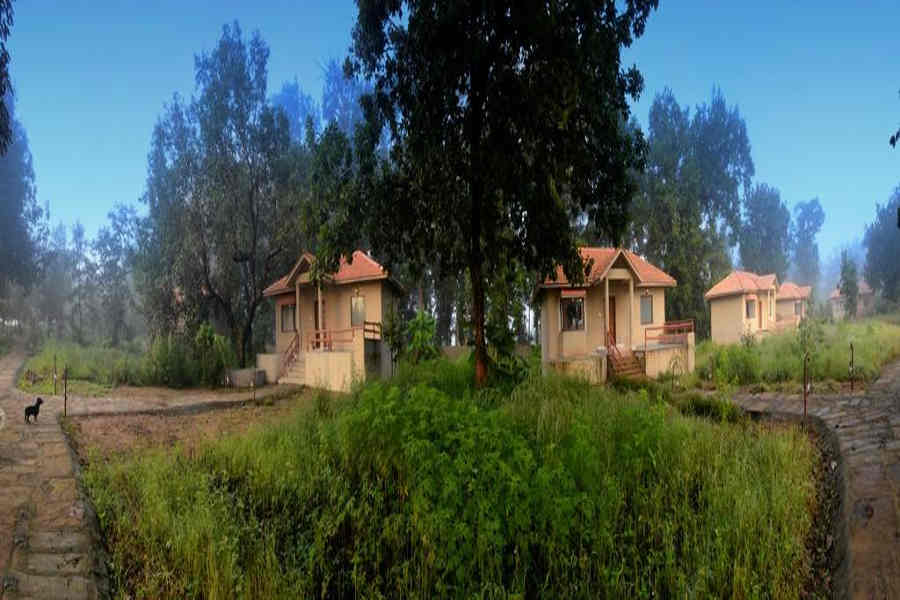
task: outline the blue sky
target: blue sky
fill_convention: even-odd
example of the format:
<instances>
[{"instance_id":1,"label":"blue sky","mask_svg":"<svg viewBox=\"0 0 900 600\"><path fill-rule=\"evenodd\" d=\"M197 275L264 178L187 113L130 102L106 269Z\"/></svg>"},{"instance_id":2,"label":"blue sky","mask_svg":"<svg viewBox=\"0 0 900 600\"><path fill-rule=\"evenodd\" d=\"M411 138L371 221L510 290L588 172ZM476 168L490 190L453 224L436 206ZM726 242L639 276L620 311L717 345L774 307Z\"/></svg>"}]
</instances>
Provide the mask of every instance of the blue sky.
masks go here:
<instances>
[{"instance_id":1,"label":"blue sky","mask_svg":"<svg viewBox=\"0 0 900 600\"><path fill-rule=\"evenodd\" d=\"M820 241L823 260L844 243L860 237L878 202L885 203L900 179L900 150L891 150L886 139L900 123L900 63L897 59L896 25L900 12L897 2L855 4L821 2L796 6L778 2L662 2L659 10L651 16L645 34L624 56L644 73L646 89L633 111L644 124L654 95L668 85L682 105L695 106L709 99L713 85L719 85L730 104L737 104L747 123L757 180L777 187L788 206L818 195L827 213ZM150 134L164 103L177 91L187 97L193 90L193 55L214 45L224 23L238 19L245 33L258 29L271 48L269 67L270 92L277 91L283 81L297 77L303 90L319 99L322 83L321 65L346 53L356 12L353 0L325 2L197 2L153 2L16 2L16 20L9 42L12 58L11 70L18 99L17 112L28 133L35 166L39 200L50 204L52 219L70 225L79 218L93 236L115 202L136 202L143 191Z\"/></svg>"}]
</instances>

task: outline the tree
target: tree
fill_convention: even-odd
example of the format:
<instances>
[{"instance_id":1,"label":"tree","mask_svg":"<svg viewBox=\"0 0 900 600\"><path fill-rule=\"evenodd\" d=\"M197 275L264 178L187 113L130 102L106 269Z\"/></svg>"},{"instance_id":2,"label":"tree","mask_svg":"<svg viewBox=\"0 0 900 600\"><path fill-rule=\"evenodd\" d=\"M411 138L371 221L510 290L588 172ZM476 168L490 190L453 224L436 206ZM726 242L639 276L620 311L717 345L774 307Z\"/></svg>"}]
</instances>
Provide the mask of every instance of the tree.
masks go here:
<instances>
[{"instance_id":1,"label":"tree","mask_svg":"<svg viewBox=\"0 0 900 600\"><path fill-rule=\"evenodd\" d=\"M14 113L12 105L12 87L9 72L10 57L6 43L13 24L14 16L12 0L0 0L0 98L4 98L0 105L0 155L5 154L15 139Z\"/></svg>"},{"instance_id":2,"label":"tree","mask_svg":"<svg viewBox=\"0 0 900 600\"><path fill-rule=\"evenodd\" d=\"M570 217L585 212L599 231L620 239L627 222L627 206L635 188L629 170L642 168L643 139L627 134L628 99L638 97L644 83L636 67L622 68L620 50L642 34L655 0L586 3L484 2L358 0L359 12L347 71L374 82L373 92L363 98L372 147L383 122L388 124L393 140L391 160L366 196L377 227L372 227L373 241L414 258L425 252L436 257L440 271L456 273L467 271L471 282L476 385L484 383L488 373L485 327L486 284L509 259L544 276L561 263L568 277L582 281L584 273Z\"/></svg>"},{"instance_id":3,"label":"tree","mask_svg":"<svg viewBox=\"0 0 900 600\"><path fill-rule=\"evenodd\" d=\"M287 159L290 155L290 125L282 110L274 109L266 99L268 48L257 32L246 43L237 23L225 26L216 48L195 58L197 91L188 107L176 96L155 129L149 162L147 190L148 218L141 224L139 265L143 271L139 283L144 295L144 308L163 326L171 327L182 317L190 327L209 319L227 331L243 366L252 352L254 322L263 299L262 291L292 260L284 250L285 230L295 227L296 217L290 218L291 206L287 201L290 179Z\"/></svg>"},{"instance_id":4,"label":"tree","mask_svg":"<svg viewBox=\"0 0 900 600\"><path fill-rule=\"evenodd\" d=\"M21 124L15 118L15 106L11 95L7 94L0 115L0 148L4 148L5 153L0 159L0 193L3 199L0 203L0 266L0 295L4 295L4 288L11 283L17 283L29 289L39 278L41 249L46 237L45 213L37 203L34 170L26 132ZM5 69L2 55L4 51L0 42L0 89L4 85L3 80ZM12 128L12 140L3 141L3 129L6 125ZM3 2L0 0L0 39L3 31ZM8 118L10 122L4 125L3 121Z\"/></svg>"},{"instance_id":5,"label":"tree","mask_svg":"<svg viewBox=\"0 0 900 600\"><path fill-rule=\"evenodd\" d=\"M296 79L292 82L285 82L282 86L281 91L272 97L271 104L283 110L290 126L291 139L296 142L302 142L306 137L308 125L311 125L313 135L320 130L320 121L319 108L311 96L303 92Z\"/></svg>"},{"instance_id":6,"label":"tree","mask_svg":"<svg viewBox=\"0 0 900 600\"><path fill-rule=\"evenodd\" d=\"M858 293L859 293L857 268L855 263L849 256L846 250L842 252L841 259L840 291L843 298L845 313L849 318L855 317L857 313Z\"/></svg>"},{"instance_id":7,"label":"tree","mask_svg":"<svg viewBox=\"0 0 900 600\"><path fill-rule=\"evenodd\" d=\"M85 316L91 322L92 311L91 304L94 294L95 265L89 253L89 242L86 237L84 227L80 222L76 222L72 230L72 237L69 252L69 266L72 276L72 317L69 321L74 340L81 345L87 341L87 331L85 327Z\"/></svg>"},{"instance_id":8,"label":"tree","mask_svg":"<svg viewBox=\"0 0 900 600\"><path fill-rule=\"evenodd\" d=\"M775 273L780 281L786 280L791 248L790 227L790 211L781 199L778 190L765 184L759 184L754 187L744 203L745 214L740 232L740 254L742 266L746 269L760 273Z\"/></svg>"},{"instance_id":9,"label":"tree","mask_svg":"<svg viewBox=\"0 0 900 600\"><path fill-rule=\"evenodd\" d=\"M798 283L814 287L818 284L819 272L819 255L816 237L824 222L825 214L817 197L805 202L799 202L794 209L794 231L793 235L794 259L794 266Z\"/></svg>"},{"instance_id":10,"label":"tree","mask_svg":"<svg viewBox=\"0 0 900 600\"><path fill-rule=\"evenodd\" d=\"M42 320L45 324L48 332L61 339L65 333L67 303L71 296L72 281L68 258L68 245L66 227L60 222L51 235L49 246L45 253L45 265L43 271L43 277L39 285L38 311Z\"/></svg>"},{"instance_id":11,"label":"tree","mask_svg":"<svg viewBox=\"0 0 900 600\"><path fill-rule=\"evenodd\" d=\"M649 113L647 170L639 177L640 185L632 206L632 223L629 235L629 246L678 280L678 286L667 293L666 309L668 318L694 319L699 336L707 336L709 332L709 316L703 294L731 269L731 249L741 231L741 196L747 197L754 169L745 123L737 107L729 108L721 91L714 87L709 104L700 105L692 116L689 108L680 106L671 91L667 89L655 97Z\"/></svg>"},{"instance_id":12,"label":"tree","mask_svg":"<svg viewBox=\"0 0 900 600\"><path fill-rule=\"evenodd\" d=\"M900 254L900 238L896 226L896 218L897 212L900 207L900 186L897 186L886 205L876 205L876 216L873 222L867 226L864 238L864 244L866 248L865 279L874 289L881 291L885 298L894 302L900 300L900 262L898 258Z\"/></svg>"},{"instance_id":13,"label":"tree","mask_svg":"<svg viewBox=\"0 0 900 600\"><path fill-rule=\"evenodd\" d=\"M324 82L322 93L322 116L325 123L334 123L351 140L355 134L356 126L365 120L360 100L365 95L372 92L371 86L346 73L336 60L332 59L326 65L323 70Z\"/></svg>"},{"instance_id":14,"label":"tree","mask_svg":"<svg viewBox=\"0 0 900 600\"><path fill-rule=\"evenodd\" d=\"M102 227L93 243L93 249L98 261L97 270L98 293L100 305L103 310L112 346L117 347L122 337L128 337L127 321L126 317L131 295L128 283L134 251L134 229L137 216L134 208L120 203L108 215L110 225Z\"/></svg>"}]
</instances>

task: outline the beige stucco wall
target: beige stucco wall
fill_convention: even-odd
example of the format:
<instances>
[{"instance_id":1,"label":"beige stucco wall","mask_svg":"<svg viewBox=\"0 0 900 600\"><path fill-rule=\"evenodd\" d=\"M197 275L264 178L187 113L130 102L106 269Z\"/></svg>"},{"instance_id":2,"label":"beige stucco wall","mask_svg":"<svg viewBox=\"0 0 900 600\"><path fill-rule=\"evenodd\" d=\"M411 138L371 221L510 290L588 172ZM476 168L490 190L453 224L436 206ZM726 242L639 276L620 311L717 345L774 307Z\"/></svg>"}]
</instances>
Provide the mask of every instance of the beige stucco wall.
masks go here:
<instances>
[{"instance_id":1,"label":"beige stucco wall","mask_svg":"<svg viewBox=\"0 0 900 600\"><path fill-rule=\"evenodd\" d=\"M582 378L593 384L601 384L605 383L607 376L607 363L605 354L599 354L597 355L578 357L565 360L555 361L545 363L545 373L552 371L573 376Z\"/></svg>"},{"instance_id":2,"label":"beige stucco wall","mask_svg":"<svg viewBox=\"0 0 900 600\"><path fill-rule=\"evenodd\" d=\"M265 372L267 384L275 383L278 381L281 358L281 354L261 354L257 354L256 368Z\"/></svg>"},{"instance_id":3,"label":"beige stucco wall","mask_svg":"<svg viewBox=\"0 0 900 600\"><path fill-rule=\"evenodd\" d=\"M678 374L690 373L694 371L695 357L695 349L694 334L690 333L688 337L688 343L684 345L670 345L654 348L647 351L644 358L645 362L645 374L651 378L655 378L664 373L672 371L674 367Z\"/></svg>"},{"instance_id":4,"label":"beige stucco wall","mask_svg":"<svg viewBox=\"0 0 900 600\"><path fill-rule=\"evenodd\" d=\"M634 332L633 348L642 347L645 339L645 332L646 328L661 326L665 324L665 288L635 288L634 312L635 317L634 324ZM653 309L653 319L651 323L645 324L641 324L641 316L640 312L641 306L641 297L650 295L652 297ZM651 335L657 335L662 332L658 331L651 332Z\"/></svg>"},{"instance_id":5,"label":"beige stucco wall","mask_svg":"<svg viewBox=\"0 0 900 600\"><path fill-rule=\"evenodd\" d=\"M293 294L283 294L274 298L275 302L275 329L276 353L284 353L288 346L295 335L295 331L282 332L282 306L290 304L295 304L295 298Z\"/></svg>"},{"instance_id":6,"label":"beige stucco wall","mask_svg":"<svg viewBox=\"0 0 900 600\"><path fill-rule=\"evenodd\" d=\"M733 295L724 297L714 298L709 301L710 308L711 338L713 342L722 344L735 343L740 340L745 331L745 312L744 295Z\"/></svg>"},{"instance_id":7,"label":"beige stucco wall","mask_svg":"<svg viewBox=\"0 0 900 600\"><path fill-rule=\"evenodd\" d=\"M348 392L355 381L360 380L364 377L364 366L356 367L364 363L358 363L354 352L335 351L333 352L308 352L305 356L305 381L306 385L333 391Z\"/></svg>"}]
</instances>

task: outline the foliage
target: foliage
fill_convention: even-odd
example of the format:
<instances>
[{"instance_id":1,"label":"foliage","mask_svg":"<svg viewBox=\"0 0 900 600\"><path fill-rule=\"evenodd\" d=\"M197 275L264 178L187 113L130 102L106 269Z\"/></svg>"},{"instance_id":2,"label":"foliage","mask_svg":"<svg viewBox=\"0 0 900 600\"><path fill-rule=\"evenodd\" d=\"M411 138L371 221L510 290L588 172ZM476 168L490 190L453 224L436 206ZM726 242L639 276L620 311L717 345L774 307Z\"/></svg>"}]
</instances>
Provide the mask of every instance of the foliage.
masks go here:
<instances>
[{"instance_id":1,"label":"foliage","mask_svg":"<svg viewBox=\"0 0 900 600\"><path fill-rule=\"evenodd\" d=\"M694 319L699 338L709 335L709 314L703 295L717 281L726 275L731 268L731 248L741 231L741 196L748 196L754 170L746 124L737 107L729 107L720 89L714 88L710 102L700 106L691 115L690 108L681 108L670 89L657 95L650 109L648 136L649 151L646 171L640 176L640 187L632 205L632 223L629 242L633 249L679 281L677 287L667 291L666 310L669 318Z\"/></svg>"},{"instance_id":2,"label":"foliage","mask_svg":"<svg viewBox=\"0 0 900 600\"><path fill-rule=\"evenodd\" d=\"M802 430L787 428L764 432L754 423L724 424L680 415L663 404L649 402L645 392L619 393L561 377L529 378L493 409L479 407L468 362L435 361L418 365L391 384L372 383L357 391L348 408L316 418L305 418L216 442L189 458L171 449L114 463L92 458L84 477L111 549L114 581L123 595L163 598L202 596L222 598L281 597L571 597L799 597L809 565L804 543L811 526L814 450Z\"/></svg>"},{"instance_id":3,"label":"foliage","mask_svg":"<svg viewBox=\"0 0 900 600\"><path fill-rule=\"evenodd\" d=\"M359 203L367 202L368 237L379 252L434 266L442 273L469 272L477 380L483 384L487 376L486 285L501 264L514 259L543 276L562 263L568 276L579 279L582 267L571 222L573 214L587 214L598 231L618 239L627 221L627 204L634 190L629 170L642 167L642 138L626 131L630 98L636 98L643 85L638 69L621 67L620 50L641 35L655 0L630 0L625 3L575 4L496 2L464 4L439 0L422 3L361 0L347 72L373 81L373 92L363 97L369 147L375 146L385 123L393 136L391 160L367 171ZM341 241L344 254L357 240L359 232Z\"/></svg>"},{"instance_id":4,"label":"foliage","mask_svg":"<svg viewBox=\"0 0 900 600\"><path fill-rule=\"evenodd\" d=\"M122 385L159 385L177 388L199 386L215 387L222 384L225 370L236 366L236 360L232 348L222 336L215 335L208 324L202 324L194 340L177 335L161 336L154 339L146 350L137 343L123 347L87 346L51 338L44 342L37 353L26 361L18 385L24 391L51 394L53 387L54 360L59 380L62 381L63 368L67 366L72 393L78 394L87 391L92 395L102 394L110 387ZM32 385L24 375L29 372L36 374L40 380ZM59 394L63 388L57 387Z\"/></svg>"},{"instance_id":5,"label":"foliage","mask_svg":"<svg viewBox=\"0 0 900 600\"><path fill-rule=\"evenodd\" d=\"M885 298L894 302L900 301L900 263L897 259L900 254L900 237L897 226L897 216L900 209L900 187L896 187L886 205L876 205L876 216L873 222L866 227L864 242L866 248L865 279L874 289L881 291Z\"/></svg>"},{"instance_id":6,"label":"foliage","mask_svg":"<svg viewBox=\"0 0 900 600\"><path fill-rule=\"evenodd\" d=\"M46 235L46 215L37 201L34 168L27 135L22 124L15 116L15 106L12 94L8 93L9 79L7 64L9 58L5 42L13 14L9 0L0 0L0 99L0 144L0 187L3 191L3 200L0 204L0 264L4 265L0 271L0 296L5 296L9 285L14 282L28 289L39 280L42 243Z\"/></svg>"},{"instance_id":7,"label":"foliage","mask_svg":"<svg viewBox=\"0 0 900 600\"><path fill-rule=\"evenodd\" d=\"M826 216L817 197L805 202L798 202L794 208L794 230L793 234L794 264L797 282L801 285L809 285L815 288L818 283L820 270L818 246L816 237L824 222Z\"/></svg>"},{"instance_id":8,"label":"foliage","mask_svg":"<svg viewBox=\"0 0 900 600\"><path fill-rule=\"evenodd\" d=\"M791 252L790 224L791 214L781 197L778 190L765 184L757 184L750 191L744 202L744 217L739 236L741 265L747 270L759 273L775 273L779 281L786 281Z\"/></svg>"},{"instance_id":9,"label":"foliage","mask_svg":"<svg viewBox=\"0 0 900 600\"><path fill-rule=\"evenodd\" d=\"M439 350L436 344L436 323L434 317L423 311L418 311L416 315L407 325L407 335L408 343L407 356L414 364L422 361L436 358L439 354Z\"/></svg>"},{"instance_id":10,"label":"foliage","mask_svg":"<svg viewBox=\"0 0 900 600\"><path fill-rule=\"evenodd\" d=\"M900 325L880 318L826 324L816 319L803 319L797 331L770 335L751 347L739 345L718 345L707 341L697 345L696 353L696 385L700 386L712 379L719 387L722 383L743 385L799 383L802 378L802 357L807 350L810 354L810 371L813 381L848 381L849 345L852 341L855 350L856 378L870 381L877 377L884 365L900 356Z\"/></svg>"},{"instance_id":11,"label":"foliage","mask_svg":"<svg viewBox=\"0 0 900 600\"><path fill-rule=\"evenodd\" d=\"M859 292L858 274L856 264L848 255L846 249L841 256L841 272L839 286L840 291L843 298L844 308L847 318L856 318Z\"/></svg>"},{"instance_id":12,"label":"foliage","mask_svg":"<svg viewBox=\"0 0 900 600\"><path fill-rule=\"evenodd\" d=\"M196 57L196 94L187 105L176 95L154 129L148 169L147 189L143 197L149 211L139 230L137 285L154 335L165 336L183 319L190 330L204 320L217 320L226 327L241 365L246 364L252 353L254 324L267 286L285 271L299 253L295 236L288 235L296 227L286 199L291 193L290 126L282 110L273 109L266 99L268 48L258 33L245 40L238 24L226 25L215 48Z\"/></svg>"},{"instance_id":13,"label":"foliage","mask_svg":"<svg viewBox=\"0 0 900 600\"><path fill-rule=\"evenodd\" d=\"M122 338L131 338L126 317L131 297L131 291L128 284L134 249L134 228L137 217L134 207L119 204L107 215L111 224L100 228L96 239L92 245L94 253L97 257L97 291L113 347L118 346Z\"/></svg>"}]
</instances>

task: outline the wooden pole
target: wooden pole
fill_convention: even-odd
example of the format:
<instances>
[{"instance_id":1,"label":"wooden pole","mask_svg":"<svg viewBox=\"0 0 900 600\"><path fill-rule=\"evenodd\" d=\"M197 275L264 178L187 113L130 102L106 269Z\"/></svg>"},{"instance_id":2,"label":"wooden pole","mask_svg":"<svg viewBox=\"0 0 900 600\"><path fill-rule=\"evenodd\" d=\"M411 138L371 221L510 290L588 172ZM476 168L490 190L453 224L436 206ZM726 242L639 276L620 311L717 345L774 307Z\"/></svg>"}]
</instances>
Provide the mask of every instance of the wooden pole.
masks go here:
<instances>
[{"instance_id":1,"label":"wooden pole","mask_svg":"<svg viewBox=\"0 0 900 600\"><path fill-rule=\"evenodd\" d=\"M65 366L64 369L63 380L64 378L64 416L67 416L67 366Z\"/></svg>"},{"instance_id":2,"label":"wooden pole","mask_svg":"<svg viewBox=\"0 0 900 600\"><path fill-rule=\"evenodd\" d=\"M850 388L852 394L854 387L854 347L852 341L850 344L850 362L849 366Z\"/></svg>"},{"instance_id":3,"label":"wooden pole","mask_svg":"<svg viewBox=\"0 0 900 600\"><path fill-rule=\"evenodd\" d=\"M54 359L53 380L54 389L53 396L57 395L57 358L55 353L54 355Z\"/></svg>"},{"instance_id":4,"label":"wooden pole","mask_svg":"<svg viewBox=\"0 0 900 600\"><path fill-rule=\"evenodd\" d=\"M807 414L808 394L810 390L809 373L809 369L808 369L810 357L807 351L805 355L803 363L803 389L804 417L804 421L807 421Z\"/></svg>"}]
</instances>

